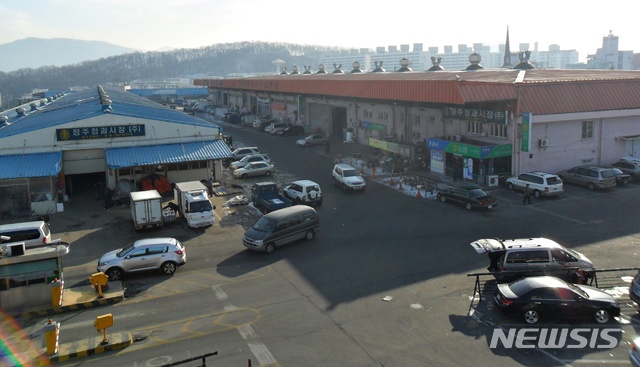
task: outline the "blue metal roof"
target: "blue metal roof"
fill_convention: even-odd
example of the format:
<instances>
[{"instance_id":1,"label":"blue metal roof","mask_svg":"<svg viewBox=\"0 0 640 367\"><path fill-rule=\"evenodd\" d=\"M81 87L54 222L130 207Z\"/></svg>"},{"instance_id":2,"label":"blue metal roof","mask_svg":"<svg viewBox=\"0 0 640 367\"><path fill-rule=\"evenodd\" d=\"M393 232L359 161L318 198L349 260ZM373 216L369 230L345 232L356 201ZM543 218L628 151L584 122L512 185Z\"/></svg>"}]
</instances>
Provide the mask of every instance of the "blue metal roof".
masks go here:
<instances>
[{"instance_id":1,"label":"blue metal roof","mask_svg":"<svg viewBox=\"0 0 640 367\"><path fill-rule=\"evenodd\" d=\"M15 109L3 111L0 115L8 117L8 125L0 125L0 138L16 135L51 127L62 125L69 122L91 118L105 113L100 102L100 97L97 87L85 91L69 93L44 105L32 110L29 104L25 105L25 115L19 117ZM119 116L136 117L145 119L169 122L195 126L215 127L215 125L187 114L181 111L175 110L121 89L105 87L108 98L112 101L111 108L108 113Z\"/></svg>"},{"instance_id":2,"label":"blue metal roof","mask_svg":"<svg viewBox=\"0 0 640 367\"><path fill-rule=\"evenodd\" d=\"M107 148L105 151L106 161L109 168L119 168L148 165L176 163L182 162L206 160L221 159L231 157L231 152L229 148L223 140L214 140L216 141L193 142L178 144L155 145L145 146L114 148Z\"/></svg>"},{"instance_id":3,"label":"blue metal roof","mask_svg":"<svg viewBox=\"0 0 640 367\"><path fill-rule=\"evenodd\" d=\"M53 152L49 153L37 153L31 154L9 155L0 156L0 180L7 179L41 177L56 176L61 172L61 166L62 152Z\"/></svg>"}]
</instances>

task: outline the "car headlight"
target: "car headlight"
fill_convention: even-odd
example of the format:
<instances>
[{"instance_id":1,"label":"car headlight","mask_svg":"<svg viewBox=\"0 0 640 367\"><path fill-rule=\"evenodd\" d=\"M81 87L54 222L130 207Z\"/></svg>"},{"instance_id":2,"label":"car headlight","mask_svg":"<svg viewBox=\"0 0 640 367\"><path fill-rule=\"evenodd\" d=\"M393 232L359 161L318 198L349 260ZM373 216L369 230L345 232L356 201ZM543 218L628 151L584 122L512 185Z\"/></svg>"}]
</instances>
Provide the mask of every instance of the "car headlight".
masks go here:
<instances>
[{"instance_id":1,"label":"car headlight","mask_svg":"<svg viewBox=\"0 0 640 367\"><path fill-rule=\"evenodd\" d=\"M99 267L103 267L108 265L109 262L107 261L101 261L103 262L99 262L98 265Z\"/></svg>"}]
</instances>

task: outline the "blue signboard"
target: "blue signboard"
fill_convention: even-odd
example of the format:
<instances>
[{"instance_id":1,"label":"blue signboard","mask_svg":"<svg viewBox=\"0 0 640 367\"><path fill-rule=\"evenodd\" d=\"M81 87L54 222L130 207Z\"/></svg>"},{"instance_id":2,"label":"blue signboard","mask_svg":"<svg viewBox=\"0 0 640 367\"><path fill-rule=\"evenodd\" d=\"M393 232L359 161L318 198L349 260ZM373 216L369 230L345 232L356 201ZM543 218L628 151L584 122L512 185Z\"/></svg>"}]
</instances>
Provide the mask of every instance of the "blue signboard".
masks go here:
<instances>
[{"instance_id":1,"label":"blue signboard","mask_svg":"<svg viewBox=\"0 0 640 367\"><path fill-rule=\"evenodd\" d=\"M88 139L100 139L126 137L137 136L145 136L145 125L141 124L137 124L133 125L120 125L96 127L82 127L62 129L56 129L56 137L57 141L81 140Z\"/></svg>"}]
</instances>

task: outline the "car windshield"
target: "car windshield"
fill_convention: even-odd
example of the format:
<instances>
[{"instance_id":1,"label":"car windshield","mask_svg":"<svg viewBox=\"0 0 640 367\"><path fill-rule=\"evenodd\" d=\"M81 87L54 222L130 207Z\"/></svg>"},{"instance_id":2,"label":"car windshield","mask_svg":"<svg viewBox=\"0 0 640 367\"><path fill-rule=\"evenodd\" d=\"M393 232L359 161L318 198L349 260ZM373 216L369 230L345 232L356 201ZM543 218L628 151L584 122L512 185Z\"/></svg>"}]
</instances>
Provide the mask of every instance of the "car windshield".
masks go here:
<instances>
[{"instance_id":1,"label":"car windshield","mask_svg":"<svg viewBox=\"0 0 640 367\"><path fill-rule=\"evenodd\" d=\"M211 202L207 200L208 201L200 201L194 202L190 204L190 211L188 212L197 212L210 211L212 210L212 206Z\"/></svg>"},{"instance_id":2,"label":"car windshield","mask_svg":"<svg viewBox=\"0 0 640 367\"><path fill-rule=\"evenodd\" d=\"M134 247L134 243L136 242L132 242L130 243L119 250L117 251L116 256L119 257L123 257L127 255Z\"/></svg>"},{"instance_id":3,"label":"car windshield","mask_svg":"<svg viewBox=\"0 0 640 367\"><path fill-rule=\"evenodd\" d=\"M601 174L603 178L607 178L614 177L614 173L613 170L609 169L610 170L603 170Z\"/></svg>"},{"instance_id":4,"label":"car windshield","mask_svg":"<svg viewBox=\"0 0 640 367\"><path fill-rule=\"evenodd\" d=\"M589 298L589 296L587 292L586 292L581 288L573 284L568 283L569 288L573 290L573 291L577 293L584 298Z\"/></svg>"},{"instance_id":5,"label":"car windshield","mask_svg":"<svg viewBox=\"0 0 640 367\"><path fill-rule=\"evenodd\" d=\"M613 171L615 175L622 175L624 174L620 169L616 168L612 168L611 170Z\"/></svg>"},{"instance_id":6,"label":"car windshield","mask_svg":"<svg viewBox=\"0 0 640 367\"><path fill-rule=\"evenodd\" d=\"M344 177L353 177L358 176L358 174L356 170L343 170L343 173Z\"/></svg>"},{"instance_id":7,"label":"car windshield","mask_svg":"<svg viewBox=\"0 0 640 367\"><path fill-rule=\"evenodd\" d=\"M475 198L476 197L486 196L487 195L483 190L479 189L473 189L468 191L470 196Z\"/></svg>"},{"instance_id":8,"label":"car windshield","mask_svg":"<svg viewBox=\"0 0 640 367\"><path fill-rule=\"evenodd\" d=\"M275 228L276 222L274 220L263 217L262 217L254 224L252 228L257 231L264 232L270 232Z\"/></svg>"},{"instance_id":9,"label":"car windshield","mask_svg":"<svg viewBox=\"0 0 640 367\"><path fill-rule=\"evenodd\" d=\"M579 253L573 250L566 248L564 248L564 250L573 256L578 259L582 258L581 257Z\"/></svg>"}]
</instances>

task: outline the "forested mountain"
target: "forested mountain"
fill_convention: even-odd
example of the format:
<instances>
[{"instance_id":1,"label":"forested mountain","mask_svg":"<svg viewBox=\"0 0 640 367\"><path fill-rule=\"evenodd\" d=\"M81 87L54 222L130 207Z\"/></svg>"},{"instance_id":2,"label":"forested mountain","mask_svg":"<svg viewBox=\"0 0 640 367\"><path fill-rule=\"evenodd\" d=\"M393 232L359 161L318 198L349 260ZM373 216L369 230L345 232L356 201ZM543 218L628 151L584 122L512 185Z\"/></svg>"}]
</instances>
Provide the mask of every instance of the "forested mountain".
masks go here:
<instances>
[{"instance_id":1,"label":"forested mountain","mask_svg":"<svg viewBox=\"0 0 640 367\"><path fill-rule=\"evenodd\" d=\"M241 42L235 43L220 44L194 49L183 49L160 52L138 52L104 58L61 67L47 66L35 69L27 68L5 73L0 71L0 91L4 109L16 106L19 98L35 89L42 89L66 91L75 86L93 86L104 83L121 83L137 80L184 77L224 77L232 74L245 73L275 73L275 66L271 63L276 59L283 59L291 72L291 66L298 65L303 72L303 65L313 65L316 69L320 56L344 52L342 48L320 46L258 42Z\"/></svg>"}]
</instances>

